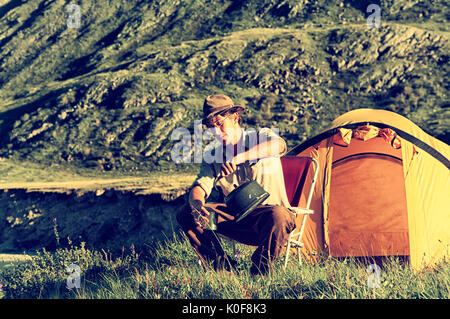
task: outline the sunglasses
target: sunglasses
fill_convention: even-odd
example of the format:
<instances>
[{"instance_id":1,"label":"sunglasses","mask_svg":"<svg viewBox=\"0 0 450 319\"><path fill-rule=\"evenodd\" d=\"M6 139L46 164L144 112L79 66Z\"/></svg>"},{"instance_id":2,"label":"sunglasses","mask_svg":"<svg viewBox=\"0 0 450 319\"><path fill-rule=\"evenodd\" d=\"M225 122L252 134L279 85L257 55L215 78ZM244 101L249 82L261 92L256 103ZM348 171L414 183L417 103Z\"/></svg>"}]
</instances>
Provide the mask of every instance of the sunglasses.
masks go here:
<instances>
[{"instance_id":1,"label":"sunglasses","mask_svg":"<svg viewBox=\"0 0 450 319\"><path fill-rule=\"evenodd\" d=\"M216 115L212 118L205 122L206 127L209 128L213 128L218 127L218 128L222 127L222 126L227 118L228 118L230 114L222 115L226 112L222 113L220 113ZM222 119L217 119L218 116L222 116L224 118Z\"/></svg>"}]
</instances>

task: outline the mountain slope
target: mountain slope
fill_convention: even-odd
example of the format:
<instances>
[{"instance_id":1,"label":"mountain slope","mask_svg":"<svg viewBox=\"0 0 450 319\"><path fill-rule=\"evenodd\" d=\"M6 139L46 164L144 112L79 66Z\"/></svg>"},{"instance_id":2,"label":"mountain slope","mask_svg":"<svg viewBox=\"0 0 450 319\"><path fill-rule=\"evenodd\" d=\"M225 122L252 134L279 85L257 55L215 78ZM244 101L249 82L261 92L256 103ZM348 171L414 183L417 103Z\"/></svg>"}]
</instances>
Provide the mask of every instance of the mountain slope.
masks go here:
<instances>
[{"instance_id":1,"label":"mountain slope","mask_svg":"<svg viewBox=\"0 0 450 319\"><path fill-rule=\"evenodd\" d=\"M0 156L49 164L62 163L70 166L129 172L137 170L183 169L171 161L171 150L178 141L170 139L173 130L183 126L194 132L194 120L200 118L202 101L206 95L218 92L227 94L249 107L243 124L250 127L277 126L291 147L317 132L337 116L348 110L363 107L383 108L405 115L431 134L448 142L449 136L448 4L443 1L380 1L381 27L368 28L366 8L370 1L222 1L80 1L80 28L69 28L67 22L72 13L67 11L67 1L0 1Z\"/></svg>"}]
</instances>

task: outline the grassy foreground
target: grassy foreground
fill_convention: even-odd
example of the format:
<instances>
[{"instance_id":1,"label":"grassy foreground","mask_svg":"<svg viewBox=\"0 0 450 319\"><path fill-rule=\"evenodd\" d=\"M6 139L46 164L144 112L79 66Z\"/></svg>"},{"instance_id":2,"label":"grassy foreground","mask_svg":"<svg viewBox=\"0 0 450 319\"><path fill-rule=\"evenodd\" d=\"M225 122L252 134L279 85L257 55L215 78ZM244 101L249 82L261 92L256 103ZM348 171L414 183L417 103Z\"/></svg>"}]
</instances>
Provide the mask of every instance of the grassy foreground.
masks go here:
<instances>
[{"instance_id":1,"label":"grassy foreground","mask_svg":"<svg viewBox=\"0 0 450 319\"><path fill-rule=\"evenodd\" d=\"M283 272L282 257L276 262L274 272L264 277L251 277L248 271L252 249L242 245L237 245L240 256L238 263L239 274L217 273L212 270L203 271L189 244L185 238L175 236L163 242L158 243L143 252L138 252L132 247L123 251L122 255L113 257L108 252L87 250L84 246L65 248L61 248L51 253L45 250L37 252L30 261L19 264L0 264L0 298L58 298L105 299L146 298L150 299L197 298L221 298L254 299L273 298L277 299L290 298L300 299L319 298L393 298L448 299L450 288L450 267L447 261L435 269L429 269L415 275L407 265L393 258L384 263L377 273L369 272L366 264L359 263L352 259L340 260L332 258L324 258L317 264L306 264L300 268L292 259L287 269ZM73 274L68 273L68 265L79 265L79 288L68 289L67 285L76 284Z\"/></svg>"}]
</instances>

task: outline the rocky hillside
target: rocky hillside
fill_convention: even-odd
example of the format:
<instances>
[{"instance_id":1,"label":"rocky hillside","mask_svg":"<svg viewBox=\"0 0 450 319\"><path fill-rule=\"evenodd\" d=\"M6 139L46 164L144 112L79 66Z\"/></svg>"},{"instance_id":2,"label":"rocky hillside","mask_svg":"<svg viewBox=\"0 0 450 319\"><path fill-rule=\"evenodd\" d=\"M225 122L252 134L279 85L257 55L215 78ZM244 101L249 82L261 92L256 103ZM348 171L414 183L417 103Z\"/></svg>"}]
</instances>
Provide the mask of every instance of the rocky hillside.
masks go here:
<instances>
[{"instance_id":1,"label":"rocky hillside","mask_svg":"<svg viewBox=\"0 0 450 319\"><path fill-rule=\"evenodd\" d=\"M408 117L432 135L449 142L450 121L449 102L449 6L447 1L324 1L295 0L213 1L186 0L150 1L77 1L80 17L62 0L16 1L0 0L0 157L49 164L66 164L72 166L124 172L183 168L171 161L171 150L176 141L170 140L174 128L185 127L194 132L193 121L200 118L201 104L206 95L218 92L227 94L249 107L243 125L254 127L278 127L291 148L325 127L332 119L348 110L364 107L389 109ZM374 17L366 9L370 3L378 4L381 14L379 28L369 28L366 22Z\"/></svg>"}]
</instances>

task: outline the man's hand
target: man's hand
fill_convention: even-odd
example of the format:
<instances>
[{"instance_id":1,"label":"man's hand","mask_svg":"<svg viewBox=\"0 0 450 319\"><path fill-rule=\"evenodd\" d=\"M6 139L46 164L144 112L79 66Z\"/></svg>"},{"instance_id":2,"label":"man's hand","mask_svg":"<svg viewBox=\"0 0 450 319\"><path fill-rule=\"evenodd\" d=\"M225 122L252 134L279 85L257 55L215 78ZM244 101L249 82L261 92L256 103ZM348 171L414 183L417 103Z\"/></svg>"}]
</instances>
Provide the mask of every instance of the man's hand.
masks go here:
<instances>
[{"instance_id":1,"label":"man's hand","mask_svg":"<svg viewBox=\"0 0 450 319\"><path fill-rule=\"evenodd\" d=\"M232 162L226 162L221 165L221 174L222 176L226 176L230 174L231 174L236 171L237 167L235 160L230 161Z\"/></svg>"},{"instance_id":2,"label":"man's hand","mask_svg":"<svg viewBox=\"0 0 450 319\"><path fill-rule=\"evenodd\" d=\"M204 203L200 200L199 200L193 199L190 204L191 208L191 209L199 211L202 215L209 216L209 211L205 208Z\"/></svg>"},{"instance_id":3,"label":"man's hand","mask_svg":"<svg viewBox=\"0 0 450 319\"><path fill-rule=\"evenodd\" d=\"M192 199L190 202L191 211L194 218L194 219L199 226L203 228L206 228L209 222L209 218L207 217L211 214L209 212L204 205L204 204L205 203L200 200L196 199Z\"/></svg>"}]
</instances>

